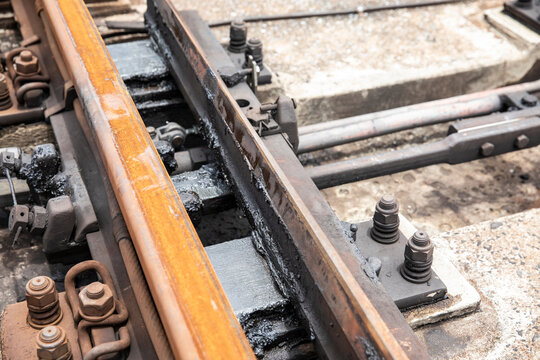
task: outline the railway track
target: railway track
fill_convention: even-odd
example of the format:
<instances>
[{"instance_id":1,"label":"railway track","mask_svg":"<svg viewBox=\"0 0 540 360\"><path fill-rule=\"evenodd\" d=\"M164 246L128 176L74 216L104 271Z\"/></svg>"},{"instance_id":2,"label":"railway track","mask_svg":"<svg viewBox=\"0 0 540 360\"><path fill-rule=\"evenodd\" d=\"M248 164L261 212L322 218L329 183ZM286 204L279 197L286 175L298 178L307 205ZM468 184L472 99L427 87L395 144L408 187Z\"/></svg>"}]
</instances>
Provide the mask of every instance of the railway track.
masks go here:
<instances>
[{"instance_id":1,"label":"railway track","mask_svg":"<svg viewBox=\"0 0 540 360\"><path fill-rule=\"evenodd\" d=\"M257 96L258 85L270 82L272 74L264 65L262 43L246 37L246 23L231 24L231 44L222 46L196 11L177 11L169 0L149 0L145 20L148 39L127 41L106 46L85 4L80 0L24 0L10 2L23 40L20 47L5 54L5 70L0 77L0 125L46 121L53 128L56 144L40 144L29 154L14 146L1 151L0 165L5 178L3 201L8 251L35 257L42 267L26 270L15 286L26 300L5 307L0 336L3 358L103 359L108 358L308 359L313 358L422 359L430 357L399 311L444 299L447 287L431 267L433 247L427 233L417 232L410 238L400 227L399 206L391 194L381 197L372 220L351 224L339 220L318 189L440 162L458 163L539 145L540 141L540 107L534 93L540 90L539 81L307 127L297 127L294 100L282 95L273 103L263 105ZM456 120L444 140L385 154L307 167L298 159L298 154L413 127ZM391 275L379 276L382 267ZM58 271L48 264L62 264Z\"/></svg>"}]
</instances>

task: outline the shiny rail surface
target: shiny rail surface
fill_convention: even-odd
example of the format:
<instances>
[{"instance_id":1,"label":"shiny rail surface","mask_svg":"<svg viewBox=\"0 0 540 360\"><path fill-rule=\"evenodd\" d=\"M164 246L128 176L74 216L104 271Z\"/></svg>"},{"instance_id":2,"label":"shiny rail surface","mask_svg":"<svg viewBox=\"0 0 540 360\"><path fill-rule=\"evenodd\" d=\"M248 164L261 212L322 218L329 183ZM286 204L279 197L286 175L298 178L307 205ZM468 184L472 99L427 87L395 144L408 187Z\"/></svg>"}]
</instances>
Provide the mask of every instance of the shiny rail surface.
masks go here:
<instances>
[{"instance_id":1,"label":"shiny rail surface","mask_svg":"<svg viewBox=\"0 0 540 360\"><path fill-rule=\"evenodd\" d=\"M164 168L141 119L110 57L91 17L82 0L65 1L55 0L43 0L42 5L44 14L51 26L51 30L89 122L120 206L173 351L177 358L248 359L255 357L217 278L187 213Z\"/></svg>"}]
</instances>

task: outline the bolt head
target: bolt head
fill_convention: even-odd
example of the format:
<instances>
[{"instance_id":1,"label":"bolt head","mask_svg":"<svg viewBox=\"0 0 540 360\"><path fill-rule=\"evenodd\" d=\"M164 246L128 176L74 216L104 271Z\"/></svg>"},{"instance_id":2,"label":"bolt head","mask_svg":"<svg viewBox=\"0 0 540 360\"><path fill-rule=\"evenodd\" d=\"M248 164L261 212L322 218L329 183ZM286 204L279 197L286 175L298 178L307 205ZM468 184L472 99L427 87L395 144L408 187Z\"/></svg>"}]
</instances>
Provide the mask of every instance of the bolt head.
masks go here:
<instances>
[{"instance_id":1,"label":"bolt head","mask_svg":"<svg viewBox=\"0 0 540 360\"><path fill-rule=\"evenodd\" d=\"M105 315L111 311L114 307L114 298L111 290L108 285L98 282L94 282L81 290L79 294L79 301L81 313L84 315L94 317L100 317Z\"/></svg>"},{"instance_id":2,"label":"bolt head","mask_svg":"<svg viewBox=\"0 0 540 360\"><path fill-rule=\"evenodd\" d=\"M37 73L39 70L38 58L33 55L30 51L22 51L15 61L15 67L18 74L25 75L29 75Z\"/></svg>"},{"instance_id":3,"label":"bolt head","mask_svg":"<svg viewBox=\"0 0 540 360\"><path fill-rule=\"evenodd\" d=\"M482 156L489 156L493 154L495 149L495 145L491 143L487 142L483 144L482 143L480 150Z\"/></svg>"},{"instance_id":4,"label":"bolt head","mask_svg":"<svg viewBox=\"0 0 540 360\"><path fill-rule=\"evenodd\" d=\"M40 330L40 331L37 335L36 341L37 347L37 354L39 359L52 360L58 359L65 356L71 352L70 346L64 330L58 326L48 326Z\"/></svg>"},{"instance_id":5,"label":"bolt head","mask_svg":"<svg viewBox=\"0 0 540 360\"><path fill-rule=\"evenodd\" d=\"M9 151L4 151L0 153L0 167L4 169L7 169L11 171L14 171L16 167L16 158L14 153Z\"/></svg>"},{"instance_id":6,"label":"bolt head","mask_svg":"<svg viewBox=\"0 0 540 360\"><path fill-rule=\"evenodd\" d=\"M58 293L56 289L54 281L50 278L46 276L39 276L31 279L26 285L26 294L27 306L34 311L45 310L53 307L58 300Z\"/></svg>"},{"instance_id":7,"label":"bolt head","mask_svg":"<svg viewBox=\"0 0 540 360\"><path fill-rule=\"evenodd\" d=\"M523 135L518 136L515 141L515 145L518 149L522 149L526 147L529 143L530 140L529 139L526 135L522 134Z\"/></svg>"}]
</instances>

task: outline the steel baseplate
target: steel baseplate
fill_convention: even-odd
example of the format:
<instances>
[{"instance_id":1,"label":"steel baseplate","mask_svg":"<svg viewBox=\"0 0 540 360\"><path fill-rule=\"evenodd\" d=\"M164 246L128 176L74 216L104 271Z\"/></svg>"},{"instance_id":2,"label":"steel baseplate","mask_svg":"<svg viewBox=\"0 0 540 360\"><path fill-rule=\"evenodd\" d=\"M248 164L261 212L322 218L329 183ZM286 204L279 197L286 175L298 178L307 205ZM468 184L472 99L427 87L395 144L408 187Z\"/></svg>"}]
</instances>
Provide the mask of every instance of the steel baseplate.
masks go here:
<instances>
[{"instance_id":1,"label":"steel baseplate","mask_svg":"<svg viewBox=\"0 0 540 360\"><path fill-rule=\"evenodd\" d=\"M368 258L377 258L381 263L381 267L377 277L398 308L402 310L436 302L444 298L447 290L445 285L434 270L431 278L428 282L419 284L410 282L403 278L400 273L400 269L403 263L405 246L409 238L400 230L399 239L395 242L391 244L383 244L373 240L370 235L370 230L372 226L372 219L355 224L358 230L354 233L350 232L348 225L347 228L347 234L362 253Z\"/></svg>"},{"instance_id":2,"label":"steel baseplate","mask_svg":"<svg viewBox=\"0 0 540 360\"><path fill-rule=\"evenodd\" d=\"M517 19L521 22L537 32L540 33L540 0L516 0L514 1L508 1L504 3L504 10L509 14Z\"/></svg>"},{"instance_id":3,"label":"steel baseplate","mask_svg":"<svg viewBox=\"0 0 540 360\"><path fill-rule=\"evenodd\" d=\"M357 227L356 236L349 230L351 223L344 223L346 234L362 252L368 258L377 258L383 263L378 274L379 280L389 295L404 315L409 324L413 328L473 312L479 307L480 297L476 290L472 287L451 262L453 254L445 245L444 241L437 238L431 238L435 246L434 258L432 267L433 273L432 277L427 283L415 284L404 279L400 273L400 268L404 258L404 250L406 242L417 230L406 218L400 215L400 238L394 244L381 244L371 239L369 232L372 225L372 219L354 223Z\"/></svg>"},{"instance_id":4,"label":"steel baseplate","mask_svg":"<svg viewBox=\"0 0 540 360\"><path fill-rule=\"evenodd\" d=\"M439 278L446 286L447 290L445 298L435 303L418 307L404 311L404 316L410 326L414 329L420 326L467 314L473 312L478 309L480 302L480 295L458 270L452 263L452 259L455 255L449 248L447 241L436 236L431 238L435 245L434 257L432 268ZM417 230L406 218L400 215L400 231L406 238L410 238Z\"/></svg>"}]
</instances>

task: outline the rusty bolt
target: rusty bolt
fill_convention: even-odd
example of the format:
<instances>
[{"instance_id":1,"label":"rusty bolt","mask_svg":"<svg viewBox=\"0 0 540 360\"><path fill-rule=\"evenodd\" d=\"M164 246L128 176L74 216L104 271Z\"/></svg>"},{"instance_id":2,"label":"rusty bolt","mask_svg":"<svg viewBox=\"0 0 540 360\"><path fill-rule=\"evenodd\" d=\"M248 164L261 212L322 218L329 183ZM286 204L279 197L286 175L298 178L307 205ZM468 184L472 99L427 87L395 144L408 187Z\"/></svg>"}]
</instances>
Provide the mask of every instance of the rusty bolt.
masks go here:
<instances>
[{"instance_id":1,"label":"rusty bolt","mask_svg":"<svg viewBox=\"0 0 540 360\"><path fill-rule=\"evenodd\" d=\"M21 75L33 75L39 72L39 67L38 58L32 54L33 53L27 50L23 50L20 54L15 61L16 72Z\"/></svg>"},{"instance_id":2,"label":"rusty bolt","mask_svg":"<svg viewBox=\"0 0 540 360\"><path fill-rule=\"evenodd\" d=\"M71 358L71 350L69 342L63 329L58 326L48 326L39 331L36 341L37 345L37 355L39 359L48 360L66 360Z\"/></svg>"},{"instance_id":3,"label":"rusty bolt","mask_svg":"<svg viewBox=\"0 0 540 360\"><path fill-rule=\"evenodd\" d=\"M7 80L6 76L2 73L0 73L0 110L3 110L7 109L12 106Z\"/></svg>"},{"instance_id":4,"label":"rusty bolt","mask_svg":"<svg viewBox=\"0 0 540 360\"><path fill-rule=\"evenodd\" d=\"M109 286L100 282L93 282L81 290L79 294L79 299L81 315L84 318L92 317L93 318L101 318L110 315L114 310L114 299L113 294Z\"/></svg>"},{"instance_id":5,"label":"rusty bolt","mask_svg":"<svg viewBox=\"0 0 540 360\"><path fill-rule=\"evenodd\" d=\"M405 247L404 256L404 262L401 267L400 271L402 276L407 280L414 283L422 283L426 282L431 278L432 272L431 267L433 260L433 254L434 246L426 232L417 231L408 241Z\"/></svg>"},{"instance_id":6,"label":"rusty bolt","mask_svg":"<svg viewBox=\"0 0 540 360\"><path fill-rule=\"evenodd\" d=\"M262 41L256 38L252 38L247 41L246 60L247 63L248 56L250 55L254 58L253 59L262 70L263 62L263 46Z\"/></svg>"},{"instance_id":7,"label":"rusty bolt","mask_svg":"<svg viewBox=\"0 0 540 360\"><path fill-rule=\"evenodd\" d=\"M0 95L5 95L3 94L9 93L8 85L6 76L2 73L0 73Z\"/></svg>"},{"instance_id":8,"label":"rusty bolt","mask_svg":"<svg viewBox=\"0 0 540 360\"><path fill-rule=\"evenodd\" d=\"M485 142L487 143L482 144L480 150L482 156L488 156L492 155L495 149L495 145L489 142Z\"/></svg>"},{"instance_id":9,"label":"rusty bolt","mask_svg":"<svg viewBox=\"0 0 540 360\"><path fill-rule=\"evenodd\" d=\"M54 307L58 302L58 293L56 289L54 281L50 278L46 276L39 276L31 279L26 285L26 297L28 309L34 312L44 312Z\"/></svg>"},{"instance_id":10,"label":"rusty bolt","mask_svg":"<svg viewBox=\"0 0 540 360\"><path fill-rule=\"evenodd\" d=\"M393 243L399 239L399 205L393 195L387 194L382 196L378 203L377 203L373 217L373 226L370 231L371 238L378 242L388 244Z\"/></svg>"},{"instance_id":11,"label":"rusty bolt","mask_svg":"<svg viewBox=\"0 0 540 360\"><path fill-rule=\"evenodd\" d=\"M240 19L236 19L231 23L230 28L230 38L229 49L231 52L238 53L244 52L246 48L247 32L247 26L245 22Z\"/></svg>"},{"instance_id":12,"label":"rusty bolt","mask_svg":"<svg viewBox=\"0 0 540 360\"><path fill-rule=\"evenodd\" d=\"M526 147L529 143L530 140L529 139L526 135L522 134L523 135L518 136L515 141L515 145L518 149L522 149Z\"/></svg>"},{"instance_id":13,"label":"rusty bolt","mask_svg":"<svg viewBox=\"0 0 540 360\"><path fill-rule=\"evenodd\" d=\"M385 194L380 200L377 204L373 219L378 222L384 224L391 224L399 222L399 205L393 195Z\"/></svg>"},{"instance_id":14,"label":"rusty bolt","mask_svg":"<svg viewBox=\"0 0 540 360\"><path fill-rule=\"evenodd\" d=\"M405 257L413 261L417 261L426 262L431 261L433 257L433 252L434 246L426 232L418 231L409 239L406 245L405 250Z\"/></svg>"}]
</instances>

